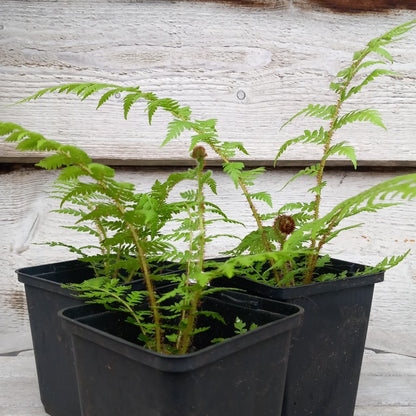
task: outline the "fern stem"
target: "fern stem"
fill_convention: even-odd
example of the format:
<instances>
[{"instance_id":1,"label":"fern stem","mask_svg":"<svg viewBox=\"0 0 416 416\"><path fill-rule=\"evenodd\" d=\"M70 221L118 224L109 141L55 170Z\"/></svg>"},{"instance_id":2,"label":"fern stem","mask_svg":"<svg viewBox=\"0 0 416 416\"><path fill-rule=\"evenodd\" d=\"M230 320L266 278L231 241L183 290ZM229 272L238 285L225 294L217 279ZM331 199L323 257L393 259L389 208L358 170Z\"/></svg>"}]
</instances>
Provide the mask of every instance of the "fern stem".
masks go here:
<instances>
[{"instance_id":1,"label":"fern stem","mask_svg":"<svg viewBox=\"0 0 416 416\"><path fill-rule=\"evenodd\" d=\"M124 220L128 229L130 232L135 246L137 250L137 254L143 276L148 293L149 304L152 314L155 326L155 336L156 352L162 352L162 335L161 320L156 298L154 285L151 276L149 264L148 264L145 252L140 241L140 238L135 227L127 221L124 206L118 199L111 195L109 195L107 184L102 180L96 179L97 183L101 186L106 195L110 196L114 204ZM93 173L85 164L78 164L78 166L86 172L90 177L94 177Z\"/></svg>"},{"instance_id":2,"label":"fern stem","mask_svg":"<svg viewBox=\"0 0 416 416\"><path fill-rule=\"evenodd\" d=\"M193 263L192 259L193 245L194 240L192 227L190 227L189 232L189 255L186 264L186 278L184 284L186 288L191 284L189 276L191 275ZM176 349L179 351L181 348L183 335L183 331L179 330L178 335L176 342ZM184 307L181 312L181 322L185 322L187 313L188 312ZM191 211L188 205L186 208L190 220L192 218Z\"/></svg>"},{"instance_id":3,"label":"fern stem","mask_svg":"<svg viewBox=\"0 0 416 416\"><path fill-rule=\"evenodd\" d=\"M322 189L324 172L331 145L335 132L339 128L336 123L338 119L342 106L345 101L344 95L355 76L361 63L370 52L367 48L358 59L353 62L350 72L338 93L339 97L337 101L333 115L331 118L321 160L319 164L316 181L317 185L317 191L315 196L314 209L314 219L315 221L319 219L321 199L321 193ZM307 263L307 267L302 284L311 284L313 277L320 251L326 240L326 238L322 237L323 240L317 244L316 237L311 238L310 248L312 253L308 256Z\"/></svg>"},{"instance_id":4,"label":"fern stem","mask_svg":"<svg viewBox=\"0 0 416 416\"><path fill-rule=\"evenodd\" d=\"M155 288L151 276L149 264L148 264L145 252L142 247L137 231L134 226L126 221L127 226L130 231L135 245L137 249L139 259L143 276L146 286L148 292L149 304L150 309L151 309L155 326L155 330L156 352L162 352L162 335L161 320L158 306L155 293ZM118 207L121 214L124 215L125 213L123 208L120 204Z\"/></svg>"},{"instance_id":5,"label":"fern stem","mask_svg":"<svg viewBox=\"0 0 416 416\"><path fill-rule=\"evenodd\" d=\"M199 231L198 242L198 271L202 273L204 265L205 243L206 233L204 215L205 211L204 198L203 188L204 184L202 176L205 162L203 157L198 160L197 175L198 185L197 194L198 224Z\"/></svg>"},{"instance_id":6,"label":"fern stem","mask_svg":"<svg viewBox=\"0 0 416 416\"><path fill-rule=\"evenodd\" d=\"M258 230L260 231L262 240L263 246L266 252L272 252L273 250L270 242L265 231L264 226L259 213L251 197L246 185L242 179L243 178L238 178L238 183L249 206L252 213L252 215L256 222ZM278 272L274 266L276 262L272 259L268 259L271 266L274 279L276 283L279 283L281 279ZM212 149L218 154L225 163L229 163L230 161L220 150L217 146L211 145Z\"/></svg>"},{"instance_id":7,"label":"fern stem","mask_svg":"<svg viewBox=\"0 0 416 416\"><path fill-rule=\"evenodd\" d=\"M188 312L187 310L186 326L181 332L180 342L179 349L179 354L185 354L189 349L192 343L192 335L196 322L197 314L200 301L202 294L202 289L196 290L192 293L192 297L191 299Z\"/></svg>"},{"instance_id":8,"label":"fern stem","mask_svg":"<svg viewBox=\"0 0 416 416\"><path fill-rule=\"evenodd\" d=\"M204 148L200 146L194 149L192 156L197 160L196 175L198 185L197 186L196 202L197 206L198 221L197 252L198 260L193 269L198 274L203 273L204 265L205 242L206 236L206 225L204 217L205 211L205 201L203 189L204 185L203 170L204 170L206 153ZM177 344L179 353L183 354L188 351L192 343L192 336L196 323L199 305L203 288L197 290L193 289L189 307L185 308L182 312L182 322L186 320L186 325L184 329L179 331ZM187 278L186 284L189 285L189 278ZM191 237L191 247L194 245ZM189 268L188 275L192 272Z\"/></svg>"}]
</instances>

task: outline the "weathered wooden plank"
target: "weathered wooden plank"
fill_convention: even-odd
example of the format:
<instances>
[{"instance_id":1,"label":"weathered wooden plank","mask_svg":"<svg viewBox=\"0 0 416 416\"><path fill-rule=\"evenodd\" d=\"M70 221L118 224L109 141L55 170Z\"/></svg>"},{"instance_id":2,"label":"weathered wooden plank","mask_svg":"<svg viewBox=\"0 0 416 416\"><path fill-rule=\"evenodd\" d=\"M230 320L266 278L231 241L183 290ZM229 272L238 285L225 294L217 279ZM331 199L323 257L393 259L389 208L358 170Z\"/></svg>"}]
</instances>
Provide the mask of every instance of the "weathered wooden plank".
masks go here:
<instances>
[{"instance_id":1,"label":"weathered wooden plank","mask_svg":"<svg viewBox=\"0 0 416 416\"><path fill-rule=\"evenodd\" d=\"M357 406L398 406L416 408L416 397L414 393L416 389L416 354L412 357L401 356L387 353L372 353L367 351L364 358L362 375L360 379L359 390L357 401Z\"/></svg>"},{"instance_id":2,"label":"weathered wooden plank","mask_svg":"<svg viewBox=\"0 0 416 416\"><path fill-rule=\"evenodd\" d=\"M416 410L416 404L414 398L414 392L416 380L416 358L403 357L395 354L376 354L366 350L364 358L355 412L354 416L372 416L376 414L382 416L413 416ZM3 394L0 397L0 416L42 416L46 415L39 400L35 366L32 351L11 356L0 356L0 387Z\"/></svg>"},{"instance_id":3,"label":"weathered wooden plank","mask_svg":"<svg viewBox=\"0 0 416 416\"><path fill-rule=\"evenodd\" d=\"M308 9L285 2L277 3L276 7L251 7L212 2L171 2L165 1L109 2L30 2L5 0L0 3L0 95L1 119L13 121L53 138L83 146L96 158L117 164L186 164L188 141L186 137L160 150L159 145L164 137L169 119L163 115L156 116L153 127L148 129L142 105L134 110L128 122L122 120L121 97L114 98L98 112L94 110L96 101L92 99L80 105L74 97L51 95L33 103L12 107L4 107L29 95L41 88L65 82L98 80L126 85L141 85L144 90L154 91L162 97L170 96L193 108L196 119L217 118L220 136L225 139L242 141L252 155L247 159L255 163L271 163L280 145L286 139L311 126L304 124L278 131L283 122L309 102L326 102L331 100L328 84L336 72L348 62L353 51L362 47L365 41L396 25L415 17L413 12L404 9L384 14L347 14L329 12L326 8ZM368 87L363 94L363 107L374 107L380 110L389 129L385 131L364 123L346 129L342 137L350 140L357 147L357 156L362 165L416 165L416 148L414 144L416 91L415 72L416 52L413 46L416 41L416 31L412 31L407 38L391 47L397 62L395 69L404 75L402 80L387 78ZM290 165L319 158L319 151L309 146L294 149L283 156ZM14 151L13 146L0 143L0 160L33 162Z\"/></svg>"},{"instance_id":4,"label":"weathered wooden plank","mask_svg":"<svg viewBox=\"0 0 416 416\"><path fill-rule=\"evenodd\" d=\"M42 416L46 415L39 397L39 392L34 359L33 351L22 353L15 356L0 356L0 384L2 392L0 399L0 416Z\"/></svg>"},{"instance_id":5,"label":"weathered wooden plank","mask_svg":"<svg viewBox=\"0 0 416 416\"><path fill-rule=\"evenodd\" d=\"M416 10L416 5L414 0L369 0L361 2L357 2L356 0L293 0L295 4L305 7L324 7L339 12L339 11L351 13L354 12L362 12L387 11L393 9L405 9Z\"/></svg>"},{"instance_id":6,"label":"weathered wooden plank","mask_svg":"<svg viewBox=\"0 0 416 416\"><path fill-rule=\"evenodd\" d=\"M59 227L65 224L70 224L69 219L55 214L47 215L48 211L56 207L56 201L47 198L46 192L55 178L54 174L29 167L3 173L0 177L0 265L2 272L0 283L0 325L3 331L13 335L23 348L27 348L28 340L23 335L29 330L24 308L23 287L17 282L14 270L19 267L65 260L74 257L62 249L46 247L32 243L59 239L71 244L84 244L89 241L84 237ZM413 316L416 306L416 257L414 253L416 242L414 221L416 209L416 200L397 207L386 209L375 215L361 215L356 221L365 223L360 229L347 231L343 237L329 244L326 251L336 257L365 264L375 264L386 256L402 254L410 248L414 251L403 263L386 274L385 282L376 285L368 340L367 345L371 348L411 355L416 344L416 323ZM328 186L324 193L323 210L328 210L341 199L358 193L367 187L394 176L398 172L352 172L335 170L328 172ZM230 216L247 224L247 230L220 225L222 233L234 232L241 237L248 230L254 228L254 221L240 193L221 172L214 171L218 184L219 197L211 199L220 205ZM285 202L303 200L312 184L302 179L295 181L283 192L278 192L295 171L289 169L277 169L268 172L260 178L255 188L260 191L266 189L273 195L276 208ZM169 171L165 169L143 168L122 168L119 176L120 180L135 183L138 190L146 190L156 178L164 179ZM234 241L223 239L208 246L206 255L212 257L224 250L232 248Z\"/></svg>"}]
</instances>

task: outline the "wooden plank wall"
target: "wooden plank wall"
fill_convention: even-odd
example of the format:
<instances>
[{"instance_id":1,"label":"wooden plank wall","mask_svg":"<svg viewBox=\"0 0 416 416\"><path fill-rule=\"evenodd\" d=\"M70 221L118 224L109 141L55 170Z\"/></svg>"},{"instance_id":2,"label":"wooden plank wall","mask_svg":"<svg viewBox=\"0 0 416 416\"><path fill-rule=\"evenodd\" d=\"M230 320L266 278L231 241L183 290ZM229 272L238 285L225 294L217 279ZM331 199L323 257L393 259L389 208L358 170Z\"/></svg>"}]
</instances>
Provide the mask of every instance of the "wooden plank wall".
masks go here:
<instances>
[{"instance_id":1,"label":"wooden plank wall","mask_svg":"<svg viewBox=\"0 0 416 416\"><path fill-rule=\"evenodd\" d=\"M195 117L200 119L217 118L222 138L244 141L254 163L271 163L282 140L302 131L308 124L279 129L287 119L309 102L332 103L333 97L328 87L335 74L349 62L353 52L362 47L366 41L415 16L415 11L397 10L381 13L336 13L306 1L274 1L274 7L242 6L237 3L146 1L81 2L77 1L41 2L6 1L1 2L0 58L0 98L2 118L19 122L50 137L82 145L99 159L122 164L187 163L187 138L160 149L167 119L161 115L156 117L152 128L148 128L140 105L132 112L129 123L123 121L120 98L116 97L95 113L96 100L92 99L80 106L74 97L47 96L36 104L30 103L15 107L3 107L26 97L39 89L60 83L83 81L103 81L125 85L139 85L146 91L153 91L162 97L172 97L193 108ZM388 132L363 122L359 127L348 127L342 135L356 146L361 165L414 165L416 155L412 134L416 129L416 121L413 111L416 99L416 85L414 73L416 30L392 48L397 62L393 69L402 74L402 79L387 78L368 87L362 95L363 107L376 107L383 115ZM319 156L314 148L298 148L287 153L284 158L287 164L300 163ZM0 143L0 159L9 162L22 161L22 155L13 151L13 146ZM94 125L94 134L89 130Z\"/></svg>"},{"instance_id":2,"label":"wooden plank wall","mask_svg":"<svg viewBox=\"0 0 416 416\"><path fill-rule=\"evenodd\" d=\"M280 143L308 126L300 125L280 131L282 123L309 102L332 102L328 86L334 75L366 41L396 25L416 17L412 1L392 2L384 1L360 2L360 13L350 9L347 1L285 0L211 2L197 1L2 1L0 5L0 119L19 123L48 137L82 146L97 159L120 167L120 178L136 183L139 189L145 189L157 177L165 177L171 166L188 164L187 137L160 149L168 119L160 114L150 129L140 104L127 121L123 120L120 100L117 96L96 113L94 98L80 104L75 97L50 95L35 103L7 106L45 87L74 81L102 81L127 85L138 85L163 97L172 97L192 107L196 118L217 118L221 137L243 141L250 152L249 163L271 165ZM31 244L59 237L71 242L80 238L59 228L63 219L46 213L55 206L46 194L55 175L32 168L33 156L15 152L12 146L0 142L0 265L3 272L0 281L0 326L7 335L0 342L0 352L19 345L24 349L30 343L22 287L15 279L14 268L71 258L68 253ZM414 171L416 160L415 134L416 130L416 30L391 48L397 62L393 68L403 76L387 78L368 87L362 96L363 106L381 110L388 132L363 124L347 129L343 135L355 145L361 169L355 172L341 159L329 173L324 208L328 209L340 200L394 175ZM371 347L404 354L414 354L416 331L414 316L416 293L416 256L414 252L377 287L368 342ZM340 258L374 264L386 255L399 254L409 249L416 250L415 202L409 202L399 207L360 219L366 225L328 247L329 252ZM274 193L276 205L304 197L310 184L305 180L296 181L284 194L277 192L297 167L316 159L318 155L312 148L297 148L286 155L279 169L270 169L256 186ZM228 212L254 226L239 194L217 168L221 204L228 203ZM209 254L216 255L217 246L210 249Z\"/></svg>"}]
</instances>

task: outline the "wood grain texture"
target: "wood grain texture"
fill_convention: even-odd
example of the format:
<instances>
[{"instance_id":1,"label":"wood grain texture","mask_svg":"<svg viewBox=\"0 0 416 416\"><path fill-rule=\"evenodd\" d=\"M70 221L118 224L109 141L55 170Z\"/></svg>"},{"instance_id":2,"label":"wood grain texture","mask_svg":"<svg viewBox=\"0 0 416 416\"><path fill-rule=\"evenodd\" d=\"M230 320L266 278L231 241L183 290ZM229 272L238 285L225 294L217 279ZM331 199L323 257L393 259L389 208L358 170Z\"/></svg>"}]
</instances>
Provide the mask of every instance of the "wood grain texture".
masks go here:
<instances>
[{"instance_id":1,"label":"wood grain texture","mask_svg":"<svg viewBox=\"0 0 416 416\"><path fill-rule=\"evenodd\" d=\"M364 355L363 365L354 416L414 416L416 409L416 404L414 400L414 393L416 378L416 358L405 357L393 354L377 354L367 350ZM0 356L0 387L3 393L0 397L0 416L46 416L39 398L33 351L27 351L14 355Z\"/></svg>"},{"instance_id":2,"label":"wood grain texture","mask_svg":"<svg viewBox=\"0 0 416 416\"><path fill-rule=\"evenodd\" d=\"M414 393L416 378L416 359L393 354L381 353L377 354L367 350L364 356L362 371L354 416L372 416L376 414L380 416L414 416L416 405L414 401ZM0 356L0 387L3 393L0 397L0 416L46 416L39 398L33 351L25 351L14 355Z\"/></svg>"},{"instance_id":3,"label":"wood grain texture","mask_svg":"<svg viewBox=\"0 0 416 416\"><path fill-rule=\"evenodd\" d=\"M395 9L403 9L416 10L416 3L412 0L364 0L360 1L352 0L294 0L296 4L313 5L317 5L325 7L338 12L344 12L348 13L355 12L364 12L387 11Z\"/></svg>"},{"instance_id":4,"label":"wood grain texture","mask_svg":"<svg viewBox=\"0 0 416 416\"><path fill-rule=\"evenodd\" d=\"M56 205L57 201L48 198L46 193L56 176L52 173L30 168L22 168L0 174L0 265L2 272L0 283L0 326L4 333L13 334L17 332L22 334L28 331L28 325L23 298L23 287L17 280L14 272L16 268L65 260L74 257L65 250L32 244L59 239L71 244L84 244L91 241L83 236L59 227L71 223L70 218L56 214L48 214ZM416 201L380 211L377 215L362 215L355 221L366 223L358 229L345 232L343 236L327 246L326 251L335 257L373 266L387 256L402 254L410 248L414 251L402 264L387 273L385 282L376 285L368 341L368 346L377 349L415 356L416 334L416 324L414 318L416 307L416 234L414 222L416 209ZM328 173L328 185L324 195L323 210L327 211L342 199L356 194L368 187L394 176L396 172L348 172L335 170ZM218 183L218 198L209 198L214 202L218 203L230 216L247 224L247 229L230 225L221 225L221 233L233 232L240 236L256 226L240 193L226 176L215 169L214 173ZM256 190L268 190L274 197L275 209L286 202L304 200L311 183L300 179L292 183L284 193L279 191L295 171L288 169L281 169L267 172L259 181ZM170 170L150 168L122 168L119 174L119 180L135 183L138 190L147 190L156 178L164 179ZM236 241L224 238L208 245L206 255L212 257L225 250L232 248ZM267 212L267 208L259 204L263 212ZM211 233L218 233L219 229L212 229ZM24 339L19 343L24 346Z\"/></svg>"},{"instance_id":5,"label":"wood grain texture","mask_svg":"<svg viewBox=\"0 0 416 416\"><path fill-rule=\"evenodd\" d=\"M44 133L47 137L82 146L97 159L115 164L138 165L187 164L189 136L160 149L169 119L163 113L156 117L153 126L149 128L141 104L134 110L128 121L123 121L120 98L114 98L99 111L95 111L96 100L92 99L80 104L75 97L50 95L37 102L11 107L6 106L46 87L61 83L84 81L103 81L127 85L141 85L144 91L154 91L161 97L172 97L193 108L195 119L217 118L221 139L242 141L252 155L248 158L253 164L271 164L280 145L287 139L313 126L305 122L279 131L281 124L309 102L330 102L329 83L337 71L347 64L353 51L361 48L366 41L397 25L415 17L414 11L396 10L392 13L355 15L331 12L324 8L307 9L291 2L278 2L275 7L247 7L239 4L181 1L103 1L97 2L65 1L17 1L3 0L0 5L0 119L19 123L32 130ZM388 132L364 123L346 129L339 139L348 139L355 145L361 165L416 166L416 148L414 144L416 96L416 30L391 48L397 63L394 68L404 76L401 80L389 77L370 86L362 94L362 107L374 107L381 110ZM283 164L298 164L317 159L319 150L302 146L284 154ZM33 155L27 159L10 145L0 142L0 160L4 162L34 162ZM354 99L353 107L360 104Z\"/></svg>"}]
</instances>

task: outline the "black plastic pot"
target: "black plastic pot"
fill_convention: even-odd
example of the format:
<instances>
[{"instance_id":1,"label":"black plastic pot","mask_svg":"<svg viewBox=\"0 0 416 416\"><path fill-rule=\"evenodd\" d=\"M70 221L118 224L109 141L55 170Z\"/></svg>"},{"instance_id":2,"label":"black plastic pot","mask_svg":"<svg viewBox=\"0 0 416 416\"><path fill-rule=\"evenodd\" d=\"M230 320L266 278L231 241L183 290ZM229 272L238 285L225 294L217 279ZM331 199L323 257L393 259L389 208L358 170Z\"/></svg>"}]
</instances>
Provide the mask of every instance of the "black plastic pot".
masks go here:
<instances>
[{"instance_id":1,"label":"black plastic pot","mask_svg":"<svg viewBox=\"0 0 416 416\"><path fill-rule=\"evenodd\" d=\"M141 415L146 416L245 416L262 415L279 416L282 403L291 331L301 323L302 309L292 305L228 292L204 299L203 308L221 313L227 322L227 326L217 321L211 322L211 330L195 338L196 352L177 356L157 354L136 344L137 334L135 327L125 322L123 317L117 311L85 316L85 307L69 308L60 313L72 333L82 411L83 416ZM235 337L233 324L237 316L248 323L255 322L260 326L254 330ZM211 337L231 337L220 344L209 344Z\"/></svg>"},{"instance_id":2,"label":"black plastic pot","mask_svg":"<svg viewBox=\"0 0 416 416\"><path fill-rule=\"evenodd\" d=\"M54 416L81 416L73 357L71 339L69 335L58 318L57 313L60 309L71 306L82 305L83 301L72 296L70 291L61 287L61 283L80 283L85 280L93 277L93 270L81 261L70 261L37 266L24 268L17 270L18 280L25 284L25 290L37 371L41 400L47 413Z\"/></svg>"},{"instance_id":3,"label":"black plastic pot","mask_svg":"<svg viewBox=\"0 0 416 416\"><path fill-rule=\"evenodd\" d=\"M80 283L95 276L93 270L84 262L76 260L22 268L16 271L20 282L24 283L34 351L41 400L47 413L53 416L81 416L70 334L62 327L62 323L56 314L59 310L72 306L83 305L82 300L73 296L69 290L61 287L62 283Z\"/></svg>"},{"instance_id":4,"label":"black plastic pot","mask_svg":"<svg viewBox=\"0 0 416 416\"><path fill-rule=\"evenodd\" d=\"M277 288L258 283L243 277L225 278L214 281L216 285L237 287L255 295L295 304L304 308L305 313L303 326L293 334L288 369L282 416L353 416L360 372L374 288L374 284L384 280L384 272L356 277L350 277L340 280L288 288ZM326 271L338 271L347 270L352 275L364 266L334 259L332 259L330 268L326 267Z\"/></svg>"}]
</instances>

